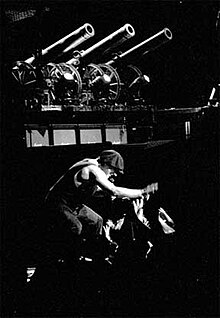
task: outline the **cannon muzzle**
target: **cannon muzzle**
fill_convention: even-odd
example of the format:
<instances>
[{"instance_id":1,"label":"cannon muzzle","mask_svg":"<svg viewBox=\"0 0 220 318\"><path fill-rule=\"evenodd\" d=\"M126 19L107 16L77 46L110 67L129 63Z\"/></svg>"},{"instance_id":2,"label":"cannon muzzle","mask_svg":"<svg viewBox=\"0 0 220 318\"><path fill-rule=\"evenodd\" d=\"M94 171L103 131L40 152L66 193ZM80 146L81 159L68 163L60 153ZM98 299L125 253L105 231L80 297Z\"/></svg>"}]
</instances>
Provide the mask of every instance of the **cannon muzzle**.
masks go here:
<instances>
[{"instance_id":1,"label":"cannon muzzle","mask_svg":"<svg viewBox=\"0 0 220 318\"><path fill-rule=\"evenodd\" d=\"M164 28L164 29L147 39L135 46L125 52L118 55L113 59L109 61L105 64L110 65L111 65L115 63L118 59L123 59L132 53L137 50L141 50L140 54L144 55L153 50L172 39L172 33L168 28Z\"/></svg>"},{"instance_id":2,"label":"cannon muzzle","mask_svg":"<svg viewBox=\"0 0 220 318\"><path fill-rule=\"evenodd\" d=\"M41 55L41 61L43 64L47 64L49 62L53 61L62 56L63 58L63 55L69 53L73 50L79 45L88 39L94 36L95 32L94 29L91 24L87 23L85 23L85 24L76 30L72 32L48 47L42 50ZM34 56L25 60L26 63L34 65L36 63L36 59Z\"/></svg>"},{"instance_id":3,"label":"cannon muzzle","mask_svg":"<svg viewBox=\"0 0 220 318\"><path fill-rule=\"evenodd\" d=\"M79 53L78 57L74 57L68 61L66 62L69 64L76 64L78 60L88 55L93 52L97 51L100 47L102 48L102 52L107 53L108 53L112 50L120 45L125 41L135 35L135 31L133 27L129 24L125 24L124 26L119 29L103 39L86 50L77 53Z\"/></svg>"}]
</instances>

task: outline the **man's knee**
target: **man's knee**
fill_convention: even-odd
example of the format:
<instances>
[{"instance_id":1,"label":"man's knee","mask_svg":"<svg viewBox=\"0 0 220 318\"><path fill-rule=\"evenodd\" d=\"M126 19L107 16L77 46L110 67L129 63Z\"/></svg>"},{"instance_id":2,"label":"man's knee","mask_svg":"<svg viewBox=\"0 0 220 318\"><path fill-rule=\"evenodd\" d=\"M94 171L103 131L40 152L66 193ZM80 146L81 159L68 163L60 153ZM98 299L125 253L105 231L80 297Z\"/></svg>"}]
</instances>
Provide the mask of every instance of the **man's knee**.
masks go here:
<instances>
[{"instance_id":1,"label":"man's knee","mask_svg":"<svg viewBox=\"0 0 220 318\"><path fill-rule=\"evenodd\" d=\"M65 224L66 228L69 228L73 234L77 235L78 237L81 234L82 230L82 225L81 223L76 216L70 213L68 212L70 211L64 211L65 218L63 220Z\"/></svg>"}]
</instances>

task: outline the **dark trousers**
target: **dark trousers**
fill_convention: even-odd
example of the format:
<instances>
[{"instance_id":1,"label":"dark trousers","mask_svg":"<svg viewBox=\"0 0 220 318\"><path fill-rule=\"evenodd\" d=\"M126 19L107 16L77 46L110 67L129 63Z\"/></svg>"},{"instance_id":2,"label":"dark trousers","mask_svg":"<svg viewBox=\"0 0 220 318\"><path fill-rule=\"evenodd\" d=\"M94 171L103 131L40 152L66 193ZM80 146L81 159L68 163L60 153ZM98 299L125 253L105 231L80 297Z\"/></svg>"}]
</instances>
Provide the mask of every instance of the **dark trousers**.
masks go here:
<instances>
[{"instance_id":1,"label":"dark trousers","mask_svg":"<svg viewBox=\"0 0 220 318\"><path fill-rule=\"evenodd\" d=\"M72 233L78 235L83 235L88 236L93 235L91 236L97 237L101 235L102 233L103 221L102 217L86 205L82 204L82 206L74 210L70 209L69 207L64 204L60 204L59 207L60 212L64 215L68 223L68 227L70 228Z\"/></svg>"},{"instance_id":2,"label":"dark trousers","mask_svg":"<svg viewBox=\"0 0 220 318\"><path fill-rule=\"evenodd\" d=\"M45 239L48 249L51 253L60 254L71 258L73 254L77 257L82 253L89 254L93 257L94 253L98 254L102 253L103 237L103 218L93 210L84 204L72 210L66 203L59 202L55 199L46 203L45 209L46 209L45 213L44 224L47 224L46 228Z\"/></svg>"}]
</instances>

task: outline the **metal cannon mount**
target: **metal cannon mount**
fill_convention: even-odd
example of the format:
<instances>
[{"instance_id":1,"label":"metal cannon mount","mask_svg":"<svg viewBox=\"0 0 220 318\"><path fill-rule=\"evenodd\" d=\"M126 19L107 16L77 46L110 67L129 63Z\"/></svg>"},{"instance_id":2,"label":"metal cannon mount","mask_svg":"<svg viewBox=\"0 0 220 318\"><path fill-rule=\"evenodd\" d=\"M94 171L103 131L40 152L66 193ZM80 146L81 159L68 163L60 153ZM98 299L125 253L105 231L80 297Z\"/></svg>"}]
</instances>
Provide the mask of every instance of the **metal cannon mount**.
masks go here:
<instances>
[{"instance_id":1,"label":"metal cannon mount","mask_svg":"<svg viewBox=\"0 0 220 318\"><path fill-rule=\"evenodd\" d=\"M68 108L79 109L87 107L104 109L107 105L111 108L118 105L132 105L138 102L143 101L142 94L143 89L149 84L150 80L149 76L142 73L138 67L130 64L127 58L133 53L137 51L142 56L153 50L172 39L172 33L167 27L123 53L118 53L116 49L135 35L135 30L130 24L126 24L100 41L85 50L77 50L80 45L95 35L94 27L90 23L85 23L84 25L64 37L46 48L37 52L34 56L28 58L24 61L17 61L12 68L12 73L13 77L24 92L24 99L25 107L29 110L52 110L54 109L63 110ZM106 61L110 53L112 58ZM100 62L96 63L97 57Z\"/></svg>"}]
</instances>

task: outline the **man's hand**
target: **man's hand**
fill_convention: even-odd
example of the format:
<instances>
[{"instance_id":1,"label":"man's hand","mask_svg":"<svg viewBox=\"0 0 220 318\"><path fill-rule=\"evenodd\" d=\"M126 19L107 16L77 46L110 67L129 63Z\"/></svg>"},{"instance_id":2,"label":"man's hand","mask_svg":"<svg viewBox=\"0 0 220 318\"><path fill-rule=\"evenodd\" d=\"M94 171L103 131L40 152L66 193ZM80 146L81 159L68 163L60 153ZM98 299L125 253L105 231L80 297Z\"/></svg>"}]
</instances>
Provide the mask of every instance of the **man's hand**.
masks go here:
<instances>
[{"instance_id":1,"label":"man's hand","mask_svg":"<svg viewBox=\"0 0 220 318\"><path fill-rule=\"evenodd\" d=\"M142 189L142 195L145 196L150 195L148 194L153 193L158 190L158 183L153 183L151 184L146 187Z\"/></svg>"}]
</instances>

